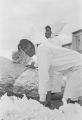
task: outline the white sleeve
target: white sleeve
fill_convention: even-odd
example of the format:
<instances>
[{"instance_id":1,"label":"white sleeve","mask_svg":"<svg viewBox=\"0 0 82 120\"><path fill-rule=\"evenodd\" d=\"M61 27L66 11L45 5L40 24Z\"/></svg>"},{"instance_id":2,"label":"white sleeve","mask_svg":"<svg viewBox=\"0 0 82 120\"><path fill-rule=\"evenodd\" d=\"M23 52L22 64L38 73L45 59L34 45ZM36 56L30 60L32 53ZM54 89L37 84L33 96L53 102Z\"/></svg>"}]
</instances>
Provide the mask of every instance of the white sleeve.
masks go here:
<instances>
[{"instance_id":1,"label":"white sleeve","mask_svg":"<svg viewBox=\"0 0 82 120\"><path fill-rule=\"evenodd\" d=\"M61 36L57 36L57 39L59 46L62 46L63 43L62 38Z\"/></svg>"},{"instance_id":2,"label":"white sleeve","mask_svg":"<svg viewBox=\"0 0 82 120\"><path fill-rule=\"evenodd\" d=\"M55 37L51 40L53 45L58 46L62 46L62 41L63 40L59 39L59 37Z\"/></svg>"}]
</instances>

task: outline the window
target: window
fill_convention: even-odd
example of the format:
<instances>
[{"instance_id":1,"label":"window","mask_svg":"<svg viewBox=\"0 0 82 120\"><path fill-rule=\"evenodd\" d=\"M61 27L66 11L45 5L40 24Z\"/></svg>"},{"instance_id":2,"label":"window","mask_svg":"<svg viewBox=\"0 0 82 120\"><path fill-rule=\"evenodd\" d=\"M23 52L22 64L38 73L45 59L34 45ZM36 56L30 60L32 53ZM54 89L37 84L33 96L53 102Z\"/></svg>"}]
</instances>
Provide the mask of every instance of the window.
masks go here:
<instances>
[{"instance_id":1,"label":"window","mask_svg":"<svg viewBox=\"0 0 82 120\"><path fill-rule=\"evenodd\" d=\"M79 50L80 48L80 36L76 36L76 49Z\"/></svg>"}]
</instances>

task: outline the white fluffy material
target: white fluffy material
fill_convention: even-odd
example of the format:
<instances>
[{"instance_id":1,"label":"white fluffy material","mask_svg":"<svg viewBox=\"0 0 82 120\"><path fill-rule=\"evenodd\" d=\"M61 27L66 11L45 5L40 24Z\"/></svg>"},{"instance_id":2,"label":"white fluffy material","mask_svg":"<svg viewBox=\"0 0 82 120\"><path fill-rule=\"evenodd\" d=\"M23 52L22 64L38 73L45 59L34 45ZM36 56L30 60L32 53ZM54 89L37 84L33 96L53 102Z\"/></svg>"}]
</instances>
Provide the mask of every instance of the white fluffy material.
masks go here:
<instances>
[{"instance_id":1,"label":"white fluffy material","mask_svg":"<svg viewBox=\"0 0 82 120\"><path fill-rule=\"evenodd\" d=\"M1 97L0 102L0 120L82 120L82 107L80 105L76 104L67 104L63 106L62 105L58 111L57 109L51 110L45 107L35 100L30 99L29 101L26 97L25 95L22 99L19 99L15 97L8 97L5 93L5 95Z\"/></svg>"}]
</instances>

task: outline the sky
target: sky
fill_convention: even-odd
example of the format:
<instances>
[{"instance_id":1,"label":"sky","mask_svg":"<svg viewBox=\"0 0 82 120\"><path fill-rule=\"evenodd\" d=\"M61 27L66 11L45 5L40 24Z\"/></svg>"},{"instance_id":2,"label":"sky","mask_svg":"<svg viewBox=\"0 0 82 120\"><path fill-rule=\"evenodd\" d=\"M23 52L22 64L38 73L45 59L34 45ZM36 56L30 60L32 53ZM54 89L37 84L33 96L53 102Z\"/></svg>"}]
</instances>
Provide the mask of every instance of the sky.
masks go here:
<instances>
[{"instance_id":1,"label":"sky","mask_svg":"<svg viewBox=\"0 0 82 120\"><path fill-rule=\"evenodd\" d=\"M40 36L43 30L45 25L49 24L53 24L52 25L59 21L63 21L67 22L67 24L64 28L61 33L63 37L67 41L71 41L72 37L72 32L77 30L81 28L82 26L82 22L81 24L82 18L81 12L82 10L82 4L81 0L0 0L0 55L6 56L7 57L11 57L12 50L13 51L17 49L17 45L20 39L25 38L32 38L33 42L35 40L40 41L38 40L42 40L42 36Z\"/></svg>"}]
</instances>

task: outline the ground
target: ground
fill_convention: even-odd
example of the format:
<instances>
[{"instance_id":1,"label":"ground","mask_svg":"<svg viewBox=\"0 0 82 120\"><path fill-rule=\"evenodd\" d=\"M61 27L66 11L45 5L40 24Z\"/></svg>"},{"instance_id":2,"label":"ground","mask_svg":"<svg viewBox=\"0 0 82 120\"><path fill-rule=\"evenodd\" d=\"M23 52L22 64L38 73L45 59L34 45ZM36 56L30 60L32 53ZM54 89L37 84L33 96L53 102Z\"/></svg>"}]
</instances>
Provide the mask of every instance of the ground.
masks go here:
<instances>
[{"instance_id":1,"label":"ground","mask_svg":"<svg viewBox=\"0 0 82 120\"><path fill-rule=\"evenodd\" d=\"M45 106L51 109L55 109L53 108L59 109L60 105L61 107L63 103L62 104L62 100L63 94L61 93L56 93L54 94L50 94L52 95L48 94L47 96L47 100L49 104L48 104ZM30 92L29 94L26 94L26 96L29 100L30 98L38 101L39 101L39 99L38 95L36 96L31 94L30 96ZM22 98L24 96L21 94L14 94L10 92L8 92L7 95L10 96L14 96ZM82 106L82 100L80 101L77 102ZM0 96L4 95L5 94L0 94ZM70 101L69 100L69 102L70 102Z\"/></svg>"}]
</instances>

